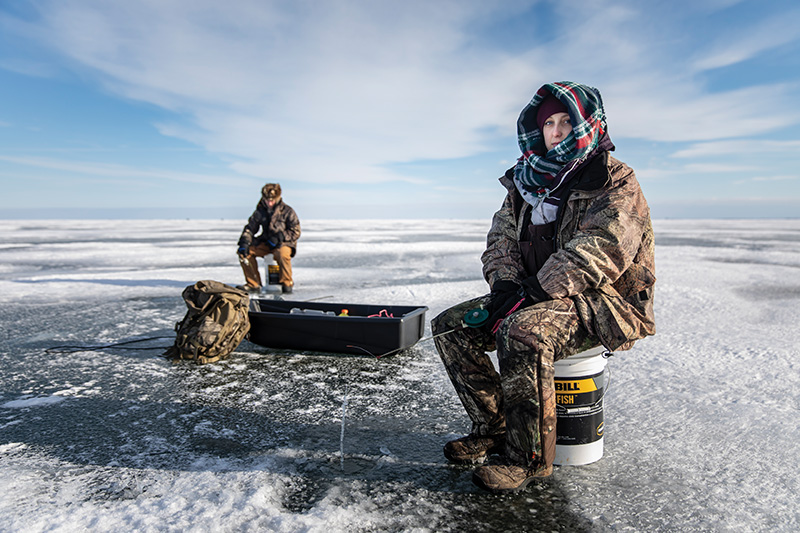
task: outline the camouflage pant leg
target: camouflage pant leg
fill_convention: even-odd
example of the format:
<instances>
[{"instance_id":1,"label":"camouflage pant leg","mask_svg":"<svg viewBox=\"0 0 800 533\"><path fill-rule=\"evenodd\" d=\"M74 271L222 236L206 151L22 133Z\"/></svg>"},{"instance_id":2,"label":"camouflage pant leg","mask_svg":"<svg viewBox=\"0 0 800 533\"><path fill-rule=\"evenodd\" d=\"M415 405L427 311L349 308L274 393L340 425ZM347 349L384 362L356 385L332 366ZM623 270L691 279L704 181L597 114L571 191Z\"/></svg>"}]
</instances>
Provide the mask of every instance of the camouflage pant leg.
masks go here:
<instances>
[{"instance_id":1,"label":"camouflage pant leg","mask_svg":"<svg viewBox=\"0 0 800 533\"><path fill-rule=\"evenodd\" d=\"M504 432L503 396L500 377L487 353L495 349L493 336L481 328L468 328L443 335L435 338L436 347L455 390L472 422L472 433L479 435L489 435ZM432 320L432 330L435 335L460 327L465 313L472 308L479 307L487 301L487 297L482 297L459 304L443 312Z\"/></svg>"},{"instance_id":2,"label":"camouflage pant leg","mask_svg":"<svg viewBox=\"0 0 800 533\"><path fill-rule=\"evenodd\" d=\"M513 462L530 466L551 465L555 455L556 427L556 397L554 387L554 362L599 344L598 339L585 330L572 299L560 299L543 302L516 312L505 320L497 334L497 346L505 408L506 436L506 455Z\"/></svg>"}]
</instances>

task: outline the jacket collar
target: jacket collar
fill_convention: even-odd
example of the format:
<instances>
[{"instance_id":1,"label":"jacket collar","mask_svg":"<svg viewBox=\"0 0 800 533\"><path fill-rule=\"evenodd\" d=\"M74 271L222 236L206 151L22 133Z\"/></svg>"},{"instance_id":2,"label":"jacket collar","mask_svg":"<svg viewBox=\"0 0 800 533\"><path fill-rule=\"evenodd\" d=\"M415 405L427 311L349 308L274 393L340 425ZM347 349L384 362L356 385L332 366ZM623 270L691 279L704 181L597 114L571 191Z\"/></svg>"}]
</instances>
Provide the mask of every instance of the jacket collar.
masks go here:
<instances>
[{"instance_id":1,"label":"jacket collar","mask_svg":"<svg viewBox=\"0 0 800 533\"><path fill-rule=\"evenodd\" d=\"M608 163L609 151L602 151L590 159L576 171L578 175L573 178L568 188L568 192L576 190L583 191L593 191L604 187L611 179L608 170ZM515 167L510 167L500 179L500 181L512 194L517 192L513 180Z\"/></svg>"},{"instance_id":2,"label":"jacket collar","mask_svg":"<svg viewBox=\"0 0 800 533\"><path fill-rule=\"evenodd\" d=\"M579 171L580 173L573 181L572 190L593 191L601 188L608 184L611 178L608 169L608 163L609 151L603 151L588 161L584 167Z\"/></svg>"}]
</instances>

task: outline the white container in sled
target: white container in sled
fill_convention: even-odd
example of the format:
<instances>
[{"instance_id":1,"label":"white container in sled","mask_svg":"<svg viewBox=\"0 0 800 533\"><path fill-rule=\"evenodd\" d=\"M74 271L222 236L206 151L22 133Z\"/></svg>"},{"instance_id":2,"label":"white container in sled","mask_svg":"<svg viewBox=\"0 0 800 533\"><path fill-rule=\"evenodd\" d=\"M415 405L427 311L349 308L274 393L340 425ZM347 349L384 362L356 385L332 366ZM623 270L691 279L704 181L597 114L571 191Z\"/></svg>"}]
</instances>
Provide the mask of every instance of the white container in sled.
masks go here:
<instances>
[{"instance_id":1,"label":"white container in sled","mask_svg":"<svg viewBox=\"0 0 800 533\"><path fill-rule=\"evenodd\" d=\"M599 460L603 455L604 419L603 400L608 384L605 355L607 351L602 345L555 362L555 381L557 420L556 431L557 435L554 465L585 465Z\"/></svg>"}]
</instances>

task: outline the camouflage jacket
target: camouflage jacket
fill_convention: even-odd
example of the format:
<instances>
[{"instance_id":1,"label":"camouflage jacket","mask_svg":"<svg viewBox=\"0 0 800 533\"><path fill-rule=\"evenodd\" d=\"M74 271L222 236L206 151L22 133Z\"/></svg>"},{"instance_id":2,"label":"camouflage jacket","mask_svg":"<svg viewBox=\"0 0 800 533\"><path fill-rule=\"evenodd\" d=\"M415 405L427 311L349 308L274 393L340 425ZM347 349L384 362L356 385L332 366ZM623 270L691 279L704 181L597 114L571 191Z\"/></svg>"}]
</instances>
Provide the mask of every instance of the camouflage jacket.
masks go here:
<instances>
[{"instance_id":1,"label":"camouflage jacket","mask_svg":"<svg viewBox=\"0 0 800 533\"><path fill-rule=\"evenodd\" d=\"M292 257L296 254L297 242L301 233L300 223L295 211L281 200L274 205L271 215L266 204L262 198L244 228L238 242L240 246L244 245L249 246L271 240L275 241L276 237L285 245L292 249Z\"/></svg>"},{"instance_id":2,"label":"camouflage jacket","mask_svg":"<svg viewBox=\"0 0 800 533\"><path fill-rule=\"evenodd\" d=\"M655 278L654 237L647 203L632 169L603 151L584 166L570 182L556 220L555 252L549 257L536 276L543 290L553 298L573 298L586 328L599 337L608 350L630 350L634 341L655 333L653 302ZM494 216L487 238L487 247L482 256L484 276L491 287L499 280L521 281L529 275L525 270L519 245L526 213L532 206L523 200L513 184L513 167L499 180L509 191L501 208Z\"/></svg>"}]
</instances>

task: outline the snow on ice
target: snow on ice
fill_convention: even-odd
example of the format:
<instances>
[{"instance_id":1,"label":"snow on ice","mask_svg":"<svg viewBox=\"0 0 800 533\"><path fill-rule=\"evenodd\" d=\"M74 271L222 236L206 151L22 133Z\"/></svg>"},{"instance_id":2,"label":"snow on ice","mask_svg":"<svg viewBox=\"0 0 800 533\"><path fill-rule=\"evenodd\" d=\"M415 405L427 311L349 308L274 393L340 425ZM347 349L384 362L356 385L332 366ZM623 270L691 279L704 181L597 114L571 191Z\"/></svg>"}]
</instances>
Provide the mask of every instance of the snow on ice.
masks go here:
<instances>
[{"instance_id":1,"label":"snow on ice","mask_svg":"<svg viewBox=\"0 0 800 533\"><path fill-rule=\"evenodd\" d=\"M0 531L493 531L795 531L800 528L799 427L800 220L656 221L657 255L656 313L658 334L609 359L611 382L605 401L605 457L590 465L557 467L551 479L511 496L489 496L471 485L469 468L447 465L440 446L470 428L429 339L388 359L264 349L245 341L229 359L213 365L175 364L158 357L186 310L179 293L200 278L239 284L242 278L234 252L241 221L0 221ZM489 221L365 221L305 220L295 265L295 300L323 298L333 302L429 306L427 321L450 305L485 292L479 262ZM144 338L145 351L100 345ZM78 346L86 349L51 351L57 346Z\"/></svg>"}]
</instances>

